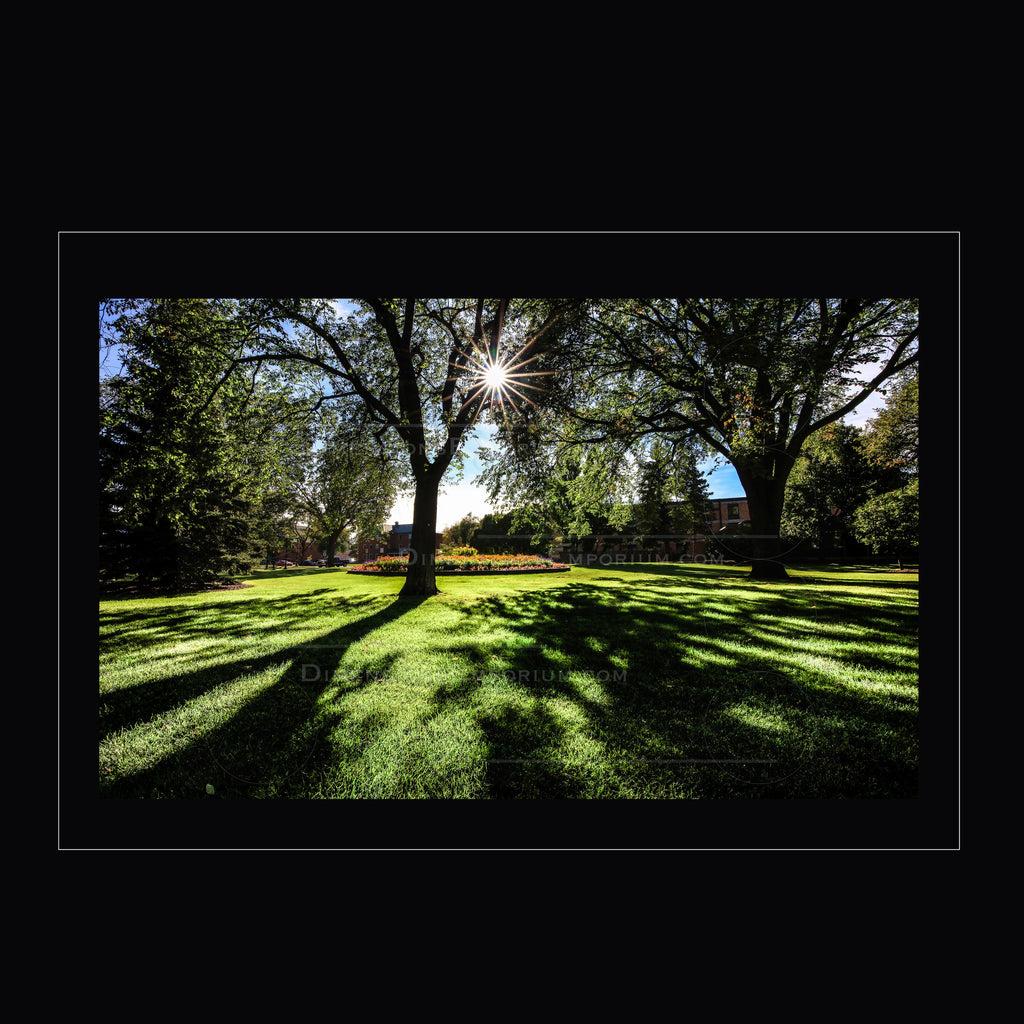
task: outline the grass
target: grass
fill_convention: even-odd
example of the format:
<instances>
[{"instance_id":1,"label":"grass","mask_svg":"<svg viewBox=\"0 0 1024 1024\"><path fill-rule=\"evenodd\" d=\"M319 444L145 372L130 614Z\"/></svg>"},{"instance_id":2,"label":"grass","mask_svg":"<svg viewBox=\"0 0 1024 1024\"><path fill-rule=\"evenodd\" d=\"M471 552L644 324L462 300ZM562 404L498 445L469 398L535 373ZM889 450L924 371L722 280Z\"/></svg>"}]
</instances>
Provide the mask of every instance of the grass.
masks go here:
<instances>
[{"instance_id":1,"label":"grass","mask_svg":"<svg viewBox=\"0 0 1024 1024\"><path fill-rule=\"evenodd\" d=\"M918 645L917 576L832 567L791 571L794 581L754 586L742 568L688 564L578 568L564 575L445 578L439 597L400 600L401 578L366 578L324 569L265 571L246 578L248 590L100 601L99 790L101 797L136 799L425 799L852 799L917 797Z\"/></svg>"}]
</instances>

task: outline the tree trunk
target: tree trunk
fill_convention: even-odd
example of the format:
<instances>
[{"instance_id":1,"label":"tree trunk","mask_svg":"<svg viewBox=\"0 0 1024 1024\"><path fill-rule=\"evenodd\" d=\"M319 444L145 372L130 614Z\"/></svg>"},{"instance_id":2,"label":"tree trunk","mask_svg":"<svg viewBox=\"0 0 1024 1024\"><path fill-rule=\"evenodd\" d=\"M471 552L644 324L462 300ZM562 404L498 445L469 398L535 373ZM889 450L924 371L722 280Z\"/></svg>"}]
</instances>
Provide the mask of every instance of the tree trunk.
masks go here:
<instances>
[{"instance_id":1,"label":"tree trunk","mask_svg":"<svg viewBox=\"0 0 1024 1024\"><path fill-rule=\"evenodd\" d=\"M327 567L333 566L333 560L337 550L337 546L343 527L325 538L325 545L324 554Z\"/></svg>"},{"instance_id":2,"label":"tree trunk","mask_svg":"<svg viewBox=\"0 0 1024 1024\"><path fill-rule=\"evenodd\" d=\"M741 470L737 466L737 474L746 494L751 518L753 554L751 564L750 580L759 581L783 580L790 578L782 561L781 534L781 520L785 488L785 478L757 476Z\"/></svg>"},{"instance_id":3,"label":"tree trunk","mask_svg":"<svg viewBox=\"0 0 1024 1024\"><path fill-rule=\"evenodd\" d=\"M407 576L399 597L438 595L435 577L436 529L438 495L441 476L436 474L428 474L419 478L416 483L410 556Z\"/></svg>"}]
</instances>

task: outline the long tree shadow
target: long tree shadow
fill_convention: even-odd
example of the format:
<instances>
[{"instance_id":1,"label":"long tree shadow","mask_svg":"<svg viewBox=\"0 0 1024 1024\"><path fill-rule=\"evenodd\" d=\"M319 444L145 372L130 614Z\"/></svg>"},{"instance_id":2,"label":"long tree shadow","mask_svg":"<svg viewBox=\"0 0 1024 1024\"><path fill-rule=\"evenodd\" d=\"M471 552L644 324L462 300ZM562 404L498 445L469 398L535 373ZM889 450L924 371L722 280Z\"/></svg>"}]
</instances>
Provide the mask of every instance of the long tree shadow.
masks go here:
<instances>
[{"instance_id":1,"label":"long tree shadow","mask_svg":"<svg viewBox=\"0 0 1024 1024\"><path fill-rule=\"evenodd\" d=\"M193 637L240 637L253 633L253 622L260 622L265 609L272 608L276 629L300 624L308 619L310 611L323 609L323 595L332 595L331 608L343 613L355 613L374 599L342 595L330 588L319 588L313 591L270 597L254 597L243 601L235 600L213 601L191 606L170 605L163 611L101 608L99 619L101 631L100 652L119 648L127 639L133 648L141 649L166 643L169 636L185 641ZM141 623L147 631L141 637L135 630Z\"/></svg>"},{"instance_id":2,"label":"long tree shadow","mask_svg":"<svg viewBox=\"0 0 1024 1024\"><path fill-rule=\"evenodd\" d=\"M231 661L106 694L100 720L100 738L150 722L188 702L204 697L212 698L215 691L241 676L279 668L280 679L237 707L218 707L218 723L195 722L191 733L153 765L129 774L100 779L100 797L132 800L151 797L201 798L207 781L215 776L214 790L223 797L281 796L287 781L308 767L318 740L317 699L333 677L347 650L371 633L413 611L425 598L395 598L386 607L301 645L285 648L255 659L243 655ZM369 684L371 675L347 681L350 689ZM390 665L375 666L385 673Z\"/></svg>"},{"instance_id":3,"label":"long tree shadow","mask_svg":"<svg viewBox=\"0 0 1024 1024\"><path fill-rule=\"evenodd\" d=\"M885 736L912 734L916 708L908 701L877 701L870 695L808 687L806 671L786 669L785 656L795 640L784 614L774 632L762 605L734 593L727 599L733 615L708 619L700 601L680 601L660 579L637 580L629 593L629 618L618 608L615 594L572 583L554 592L487 597L467 609L466 628L472 630L474 617L499 618L524 641L514 653L508 670L532 697L566 700L585 713L589 730L625 791L712 797L836 797L873 784L881 795L915 795L917 770L902 751L889 749ZM532 758L538 747L557 748L558 725L529 706L530 711L477 712L477 720L495 757L487 777L496 795L577 795L586 791L586 771ZM437 701L471 704L474 687L453 687L434 696ZM896 667L884 658L860 655L874 670Z\"/></svg>"},{"instance_id":4,"label":"long tree shadow","mask_svg":"<svg viewBox=\"0 0 1024 1024\"><path fill-rule=\"evenodd\" d=\"M553 708L568 705L585 715L587 740L604 761L601 777L613 795L810 798L871 795L914 795L915 767L888 734L903 739L917 711L909 699L880 699L816 686L807 672L785 669L785 653L820 624L831 628L845 616L904 635L914 623L913 613L874 614L817 593L801 596L783 591L771 602L715 580L694 582L689 574L663 571L634 577L618 591L571 580L559 588L494 594L463 604L459 639L437 641L469 666L463 678L450 680L427 695L421 725L449 714L466 715L481 735L487 766L482 795L500 798L568 798L593 795L594 772L580 758L558 759L567 728ZM101 784L101 795L114 798L200 797L209 778L221 797L309 796L308 779L328 773L339 752L322 740L345 703L333 700L329 712L317 702L353 644L417 607L423 600L392 599L388 605L305 643L105 694L100 737L147 724L193 700L206 708L209 695L250 673L277 671L281 677L245 704L197 727L155 765ZM482 704L478 698L493 654L528 700ZM339 683L346 694L388 677L400 655L390 652L356 659L361 675ZM355 745L370 743L387 723L366 719L350 729ZM866 667L907 671L886 655L876 655ZM492 637L495 620L512 636L506 648ZM223 628L232 636L249 626L233 620ZM351 614L365 598L338 604ZM692 596L677 589L684 574ZM300 600L294 609L300 619L306 607Z\"/></svg>"}]
</instances>

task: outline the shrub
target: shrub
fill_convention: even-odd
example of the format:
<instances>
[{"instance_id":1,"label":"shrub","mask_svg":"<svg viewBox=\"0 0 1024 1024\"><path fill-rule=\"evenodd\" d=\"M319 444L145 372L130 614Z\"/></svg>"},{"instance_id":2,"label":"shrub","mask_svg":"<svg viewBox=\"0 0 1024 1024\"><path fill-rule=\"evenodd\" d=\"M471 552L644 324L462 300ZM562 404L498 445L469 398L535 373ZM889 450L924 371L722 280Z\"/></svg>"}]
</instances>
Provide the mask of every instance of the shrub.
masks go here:
<instances>
[{"instance_id":1,"label":"shrub","mask_svg":"<svg viewBox=\"0 0 1024 1024\"><path fill-rule=\"evenodd\" d=\"M451 549L448 553L454 556L461 557L469 557L477 555L478 551L475 547L469 546L461 546Z\"/></svg>"}]
</instances>

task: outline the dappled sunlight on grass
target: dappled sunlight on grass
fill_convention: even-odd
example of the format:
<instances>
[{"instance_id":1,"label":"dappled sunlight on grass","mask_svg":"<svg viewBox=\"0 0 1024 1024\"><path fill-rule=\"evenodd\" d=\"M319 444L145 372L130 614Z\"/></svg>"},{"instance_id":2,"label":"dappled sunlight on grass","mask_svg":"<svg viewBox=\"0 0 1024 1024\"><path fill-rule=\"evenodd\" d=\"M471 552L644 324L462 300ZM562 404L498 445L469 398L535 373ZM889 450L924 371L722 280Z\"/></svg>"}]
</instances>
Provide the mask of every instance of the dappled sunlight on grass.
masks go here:
<instances>
[{"instance_id":1,"label":"dappled sunlight on grass","mask_svg":"<svg viewBox=\"0 0 1024 1024\"><path fill-rule=\"evenodd\" d=\"M103 796L204 798L207 777L215 777L218 797L436 798L665 797L737 798L914 795L916 791L917 589L869 581L829 583L821 571L813 580L758 588L733 569L663 566L580 569L561 577L448 578L436 599L400 599L401 580L366 580L344 574L268 575L245 592L100 604L100 786ZM743 772L736 766L745 759L763 766Z\"/></svg>"},{"instance_id":2,"label":"dappled sunlight on grass","mask_svg":"<svg viewBox=\"0 0 1024 1024\"><path fill-rule=\"evenodd\" d=\"M745 704L740 704L725 709L723 713L754 727L780 733L790 733L794 730L780 715L767 713L763 708L749 706Z\"/></svg>"}]
</instances>

